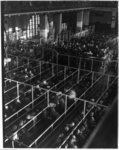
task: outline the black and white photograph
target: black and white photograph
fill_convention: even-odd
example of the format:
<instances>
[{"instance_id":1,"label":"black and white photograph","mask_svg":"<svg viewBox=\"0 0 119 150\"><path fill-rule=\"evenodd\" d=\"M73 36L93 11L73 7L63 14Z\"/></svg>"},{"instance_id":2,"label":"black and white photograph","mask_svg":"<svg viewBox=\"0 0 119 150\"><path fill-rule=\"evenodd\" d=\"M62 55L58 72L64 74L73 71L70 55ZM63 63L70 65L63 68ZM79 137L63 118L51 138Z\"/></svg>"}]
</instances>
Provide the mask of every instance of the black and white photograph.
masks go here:
<instances>
[{"instance_id":1,"label":"black and white photograph","mask_svg":"<svg viewBox=\"0 0 119 150\"><path fill-rule=\"evenodd\" d=\"M0 109L1 117L0 124L2 127L0 130L2 137L1 143L3 148L13 148L24 149L28 148L33 149L47 148L54 149L70 148L74 149L105 148L118 148L118 6L118 1L114 0L110 1L72 0L68 1L58 0L51 1L29 0L15 1L3 0L1 2L1 96Z\"/></svg>"}]
</instances>

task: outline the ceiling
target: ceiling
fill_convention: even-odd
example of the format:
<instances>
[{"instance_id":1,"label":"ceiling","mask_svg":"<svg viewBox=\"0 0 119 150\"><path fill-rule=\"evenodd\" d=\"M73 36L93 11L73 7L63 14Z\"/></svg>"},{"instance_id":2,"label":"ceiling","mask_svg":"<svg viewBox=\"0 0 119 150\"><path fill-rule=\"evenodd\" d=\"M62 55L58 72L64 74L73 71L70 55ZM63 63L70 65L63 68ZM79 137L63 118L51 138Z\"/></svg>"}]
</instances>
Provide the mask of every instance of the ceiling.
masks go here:
<instances>
[{"instance_id":1,"label":"ceiling","mask_svg":"<svg viewBox=\"0 0 119 150\"><path fill-rule=\"evenodd\" d=\"M5 15L6 14L21 13L28 12L43 11L58 10L68 9L79 8L98 7L101 7L114 8L118 6L118 2L116 1L88 1L84 0L86 1L2 1L2 5L3 7L2 11Z\"/></svg>"}]
</instances>

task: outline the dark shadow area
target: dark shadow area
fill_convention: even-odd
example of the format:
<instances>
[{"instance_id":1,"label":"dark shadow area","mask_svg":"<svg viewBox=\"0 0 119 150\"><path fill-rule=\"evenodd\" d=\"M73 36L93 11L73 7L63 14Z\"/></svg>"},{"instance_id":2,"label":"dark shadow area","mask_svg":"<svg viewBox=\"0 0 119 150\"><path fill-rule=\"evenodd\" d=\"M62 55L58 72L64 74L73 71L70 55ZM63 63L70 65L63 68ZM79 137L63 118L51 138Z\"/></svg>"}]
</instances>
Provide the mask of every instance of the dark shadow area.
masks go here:
<instances>
[{"instance_id":1,"label":"dark shadow area","mask_svg":"<svg viewBox=\"0 0 119 150\"><path fill-rule=\"evenodd\" d=\"M117 138L118 130L117 125L118 127L117 111L118 113L117 108L118 104L117 102L117 98L116 98L112 108L111 109L111 110L107 115L105 119L103 121L99 128L99 129L95 135L86 147L91 148L117 148L117 141L118 143ZM95 129L94 133L96 131Z\"/></svg>"}]
</instances>

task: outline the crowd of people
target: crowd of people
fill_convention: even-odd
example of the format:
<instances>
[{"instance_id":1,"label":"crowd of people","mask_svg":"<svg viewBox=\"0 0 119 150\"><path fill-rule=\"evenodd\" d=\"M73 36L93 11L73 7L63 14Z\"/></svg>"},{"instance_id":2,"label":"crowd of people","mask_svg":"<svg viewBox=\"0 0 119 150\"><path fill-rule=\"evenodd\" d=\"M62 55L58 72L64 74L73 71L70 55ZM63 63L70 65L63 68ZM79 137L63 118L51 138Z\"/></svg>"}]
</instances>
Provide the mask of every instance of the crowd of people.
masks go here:
<instances>
[{"instance_id":1,"label":"crowd of people","mask_svg":"<svg viewBox=\"0 0 119 150\"><path fill-rule=\"evenodd\" d=\"M54 44L54 48L60 53L70 55L82 57L90 57L103 58L108 52L109 54L110 48L111 47L107 45L107 41L112 37L106 34L94 34L92 35L88 35L90 36L79 38L81 39L77 38L72 38L69 42L65 41L62 41L56 44Z\"/></svg>"},{"instance_id":2,"label":"crowd of people","mask_svg":"<svg viewBox=\"0 0 119 150\"><path fill-rule=\"evenodd\" d=\"M107 45L107 40L109 39L109 35L95 34L87 37L82 37L81 39L75 38L71 39L69 42L63 41L59 43L55 43L50 45L46 44L43 48L52 49L56 50L59 53L61 53L69 55L73 55L81 57L88 57L92 56L98 58L103 58L107 55L111 60L113 57L113 51L110 51L110 46ZM78 145L80 142L87 138L87 136L90 132L96 125L96 123L99 117L98 113L102 111L98 110L97 110L93 112L92 111L88 119L84 123L76 132L64 146L66 148L78 148L82 146L82 144ZM49 119L51 121L56 119L64 112L65 100L58 95L54 96L56 97L50 97L50 102L48 111L44 111L43 118L47 123ZM32 57L36 57L37 53L41 47L40 45L31 43L30 42L28 46L24 46L20 43L15 45L12 47L11 45L11 51L14 52L20 52L24 57L24 53L28 54L29 57L30 53ZM80 81L80 85L76 87L76 90L68 90L71 92L67 93L67 89L71 89L69 88L71 87L62 89L62 92L66 93L69 95L67 99L68 101L67 106L71 106L71 105L76 97L76 96L79 97L78 94L81 94L82 90L85 86L85 90L90 86L91 80L87 78L81 82ZM21 102L24 102L20 99L18 99L14 104L9 106L5 107L7 113L5 114L5 118L9 117L9 115L12 115L16 110L12 108L14 108L14 107L18 110L22 108L24 103ZM35 75L35 72L37 75L37 71L33 70L31 63L31 68L25 68L19 72L18 71L18 76L22 77L20 73L20 72L24 74L23 79L27 79L28 77L31 78ZM73 129L76 124L75 120L74 122L66 126L65 130L63 134L63 139L60 134L57 140L58 147L61 143L61 140L64 140L67 134L70 130L70 128ZM30 114L31 116L28 115L25 119L27 120L31 119L31 117L35 116L39 111L34 114ZM43 81L43 85L41 84L40 86L48 86L48 83ZM26 104L29 103L30 97L25 97L29 99L25 99ZM19 137L14 137L13 135L13 140L19 140ZM40 92L36 90L34 96L38 94ZM35 84L35 80L38 81L38 77L33 81ZM56 85L54 80L52 84ZM14 65L15 64L17 62L13 61ZM6 47L6 54L8 50ZM16 128L15 131L19 127L14 127ZM22 132L21 137L24 135ZM22 126L20 123L18 126ZM16 76L16 73L13 75ZM34 63L32 64L36 66ZM31 83L31 79L30 79L30 83ZM81 89L80 93L79 89ZM5 100L9 98L7 96L7 98ZM86 136L82 136L86 134ZM55 77L58 78L58 76ZM53 80L55 79L54 77ZM22 122L24 121L23 119Z\"/></svg>"},{"instance_id":3,"label":"crowd of people","mask_svg":"<svg viewBox=\"0 0 119 150\"><path fill-rule=\"evenodd\" d=\"M7 52L6 51L6 47L5 49L5 53L15 53L23 54L28 55L32 54L32 57L38 57L41 53L39 52L43 49L57 50L56 51L63 54L76 56L81 57L92 57L101 58L105 57L105 55L109 53L109 52L112 48L110 44L109 43L114 39L116 35L110 34L99 33L96 33L89 35L85 37L78 38L74 37L69 41L63 40L59 42L60 41L56 42L58 41L49 44L49 43L42 45L40 45L37 41L36 43L31 41L21 43L19 40L16 44L13 44L7 48Z\"/></svg>"}]
</instances>

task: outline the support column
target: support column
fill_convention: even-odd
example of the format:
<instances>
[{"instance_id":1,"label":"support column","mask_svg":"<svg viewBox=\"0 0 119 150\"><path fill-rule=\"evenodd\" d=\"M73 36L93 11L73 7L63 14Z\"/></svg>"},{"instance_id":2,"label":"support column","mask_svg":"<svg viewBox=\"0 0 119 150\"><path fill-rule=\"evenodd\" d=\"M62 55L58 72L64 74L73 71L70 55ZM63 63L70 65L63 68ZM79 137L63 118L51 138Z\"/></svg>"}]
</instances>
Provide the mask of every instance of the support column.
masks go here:
<instances>
[{"instance_id":1,"label":"support column","mask_svg":"<svg viewBox=\"0 0 119 150\"><path fill-rule=\"evenodd\" d=\"M78 69L78 73L77 80L77 84L79 84L79 79L80 73L80 69Z\"/></svg>"},{"instance_id":2,"label":"support column","mask_svg":"<svg viewBox=\"0 0 119 150\"><path fill-rule=\"evenodd\" d=\"M17 55L16 57L17 69L19 66L19 59Z\"/></svg>"},{"instance_id":3,"label":"support column","mask_svg":"<svg viewBox=\"0 0 119 150\"><path fill-rule=\"evenodd\" d=\"M65 115L67 111L67 94L65 97Z\"/></svg>"},{"instance_id":4,"label":"support column","mask_svg":"<svg viewBox=\"0 0 119 150\"><path fill-rule=\"evenodd\" d=\"M64 80L66 77L66 72L67 68L65 66L64 68Z\"/></svg>"},{"instance_id":5,"label":"support column","mask_svg":"<svg viewBox=\"0 0 119 150\"><path fill-rule=\"evenodd\" d=\"M54 15L54 20L55 34L55 40L58 36L58 34L60 34L62 30L62 13L58 13Z\"/></svg>"},{"instance_id":6,"label":"support column","mask_svg":"<svg viewBox=\"0 0 119 150\"><path fill-rule=\"evenodd\" d=\"M77 11L77 23L76 24L77 32L82 30L83 24L83 11L79 11L78 13Z\"/></svg>"},{"instance_id":7,"label":"support column","mask_svg":"<svg viewBox=\"0 0 119 150\"><path fill-rule=\"evenodd\" d=\"M114 10L112 11L112 15L111 28L114 29L115 28L116 20L116 10Z\"/></svg>"},{"instance_id":8,"label":"support column","mask_svg":"<svg viewBox=\"0 0 119 150\"><path fill-rule=\"evenodd\" d=\"M52 76L54 76L54 62L52 65Z\"/></svg>"},{"instance_id":9,"label":"support column","mask_svg":"<svg viewBox=\"0 0 119 150\"><path fill-rule=\"evenodd\" d=\"M49 31L49 27L47 14L42 14L40 17L40 36L43 40L45 43L47 40L48 33Z\"/></svg>"},{"instance_id":10,"label":"support column","mask_svg":"<svg viewBox=\"0 0 119 150\"><path fill-rule=\"evenodd\" d=\"M32 93L32 110L34 106L34 90L33 86L31 87Z\"/></svg>"},{"instance_id":11,"label":"support column","mask_svg":"<svg viewBox=\"0 0 119 150\"><path fill-rule=\"evenodd\" d=\"M110 75L108 75L107 80L107 90L109 88L110 80Z\"/></svg>"},{"instance_id":12,"label":"support column","mask_svg":"<svg viewBox=\"0 0 119 150\"><path fill-rule=\"evenodd\" d=\"M89 17L90 13L89 10L85 10L83 16L83 25L84 27L88 27L89 25Z\"/></svg>"},{"instance_id":13,"label":"support column","mask_svg":"<svg viewBox=\"0 0 119 150\"><path fill-rule=\"evenodd\" d=\"M49 91L47 91L47 106L49 106Z\"/></svg>"},{"instance_id":14,"label":"support column","mask_svg":"<svg viewBox=\"0 0 119 150\"><path fill-rule=\"evenodd\" d=\"M29 58L27 58L27 64L29 68Z\"/></svg>"},{"instance_id":15,"label":"support column","mask_svg":"<svg viewBox=\"0 0 119 150\"><path fill-rule=\"evenodd\" d=\"M92 72L92 79L91 83L92 81L91 86L93 86L94 78L94 72Z\"/></svg>"},{"instance_id":16,"label":"support column","mask_svg":"<svg viewBox=\"0 0 119 150\"><path fill-rule=\"evenodd\" d=\"M84 120L86 113L86 101L84 101L84 107L83 118Z\"/></svg>"},{"instance_id":17,"label":"support column","mask_svg":"<svg viewBox=\"0 0 119 150\"><path fill-rule=\"evenodd\" d=\"M51 40L49 41L54 41L54 28L53 15L54 14L50 13L48 15L49 29L48 38Z\"/></svg>"},{"instance_id":18,"label":"support column","mask_svg":"<svg viewBox=\"0 0 119 150\"><path fill-rule=\"evenodd\" d=\"M12 140L12 148L16 147L14 145L14 140Z\"/></svg>"},{"instance_id":19,"label":"support column","mask_svg":"<svg viewBox=\"0 0 119 150\"><path fill-rule=\"evenodd\" d=\"M17 80L17 96L19 100L19 84Z\"/></svg>"}]
</instances>

